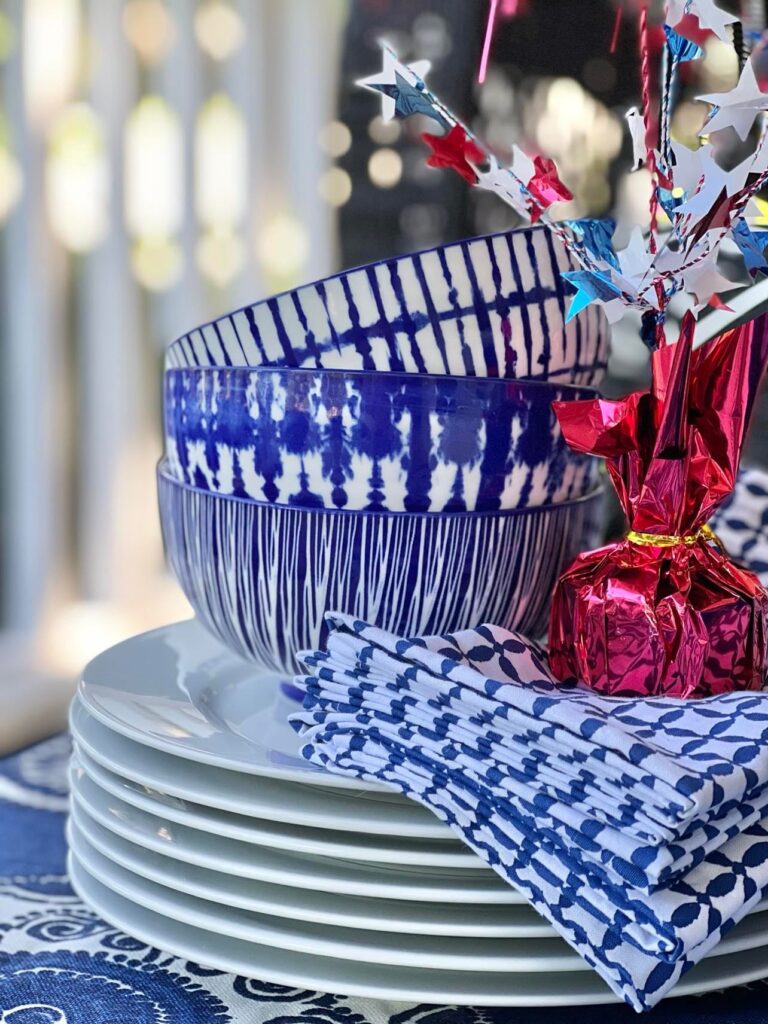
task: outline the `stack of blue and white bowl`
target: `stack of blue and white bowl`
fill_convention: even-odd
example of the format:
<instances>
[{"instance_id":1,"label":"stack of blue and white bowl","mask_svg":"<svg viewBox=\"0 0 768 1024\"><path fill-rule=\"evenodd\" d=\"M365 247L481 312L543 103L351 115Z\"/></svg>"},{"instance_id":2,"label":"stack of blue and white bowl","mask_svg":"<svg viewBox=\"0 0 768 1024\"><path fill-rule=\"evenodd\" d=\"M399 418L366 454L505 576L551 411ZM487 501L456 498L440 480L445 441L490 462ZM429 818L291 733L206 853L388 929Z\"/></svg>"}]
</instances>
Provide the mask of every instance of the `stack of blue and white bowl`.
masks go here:
<instances>
[{"instance_id":1,"label":"stack of blue and white bowl","mask_svg":"<svg viewBox=\"0 0 768 1024\"><path fill-rule=\"evenodd\" d=\"M291 674L296 668L295 653L321 643L324 611L341 609L402 635L438 633L489 620L537 636L544 633L552 585L570 559L594 540L602 502L595 460L569 451L557 425L550 403L587 396L604 375L609 335L603 315L593 306L566 323L568 299L561 273L571 261L545 228L510 231L352 270L247 307L188 333L169 348L165 378L165 458L158 471L161 515L168 561L201 621L230 648L266 667Z\"/></svg>"},{"instance_id":2,"label":"stack of blue and white bowl","mask_svg":"<svg viewBox=\"0 0 768 1024\"><path fill-rule=\"evenodd\" d=\"M574 554L598 540L602 497L595 463L566 449L550 404L590 394L604 372L609 337L602 313L588 309L566 323L567 298L560 272L571 264L544 229L531 228L457 244L355 270L253 305L196 330L170 346L165 377L166 456L159 469L160 509L168 559L199 619L133 638L97 658L86 668L72 712L71 879L83 899L110 923L153 945L210 966L297 988L430 1003L571 1005L616 998L539 916L436 817L383 786L331 775L304 760L287 717L297 708L290 682L301 650L319 646L326 610L346 611L402 635L442 632L490 621L541 636L554 581ZM711 971L684 990L722 984L723 971Z\"/></svg>"}]
</instances>

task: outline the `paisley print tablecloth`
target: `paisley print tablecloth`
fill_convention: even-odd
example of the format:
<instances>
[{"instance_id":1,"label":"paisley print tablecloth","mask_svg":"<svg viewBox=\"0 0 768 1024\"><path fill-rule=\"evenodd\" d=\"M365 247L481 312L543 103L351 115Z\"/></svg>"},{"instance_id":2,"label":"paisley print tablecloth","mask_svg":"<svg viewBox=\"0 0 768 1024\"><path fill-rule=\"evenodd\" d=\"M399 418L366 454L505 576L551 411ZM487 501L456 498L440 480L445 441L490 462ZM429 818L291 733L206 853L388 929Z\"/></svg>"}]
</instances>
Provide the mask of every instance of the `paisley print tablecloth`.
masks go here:
<instances>
[{"instance_id":1,"label":"paisley print tablecloth","mask_svg":"<svg viewBox=\"0 0 768 1024\"><path fill-rule=\"evenodd\" d=\"M0 1024L241 1024L477 1024L558 1024L577 1018L580 1024L628 1024L638 1018L627 1006L580 1008L572 1015L560 1008L549 1010L472 1009L377 1002L291 989L210 970L137 942L99 919L72 892L65 873L66 764L70 746L65 737L56 737L0 762ZM710 995L666 1001L651 1014L654 1024L764 1024L768 982Z\"/></svg>"}]
</instances>

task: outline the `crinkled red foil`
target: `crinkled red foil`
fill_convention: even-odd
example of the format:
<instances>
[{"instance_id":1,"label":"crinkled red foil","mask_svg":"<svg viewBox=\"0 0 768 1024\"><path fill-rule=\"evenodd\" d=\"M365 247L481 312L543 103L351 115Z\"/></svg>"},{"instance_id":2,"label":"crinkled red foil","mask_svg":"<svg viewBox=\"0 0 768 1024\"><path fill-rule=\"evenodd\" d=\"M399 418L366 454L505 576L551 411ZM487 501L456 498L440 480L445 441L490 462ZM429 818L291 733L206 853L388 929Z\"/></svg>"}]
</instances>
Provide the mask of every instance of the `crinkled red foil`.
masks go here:
<instances>
[{"instance_id":1,"label":"crinkled red foil","mask_svg":"<svg viewBox=\"0 0 768 1024\"><path fill-rule=\"evenodd\" d=\"M702 535L691 544L679 543L667 547L624 540L579 556L559 579L554 592L549 635L551 669L559 679L578 679L606 695L702 697L734 690L762 688L768 661L768 594L754 574L736 564ZM564 436L574 450L603 456L632 532L661 536L693 538L732 491L751 414L768 361L768 315L764 315L693 350L694 318L687 314L677 343L663 346L652 354L652 390L634 393L616 402L602 399L553 403Z\"/></svg>"}]
</instances>

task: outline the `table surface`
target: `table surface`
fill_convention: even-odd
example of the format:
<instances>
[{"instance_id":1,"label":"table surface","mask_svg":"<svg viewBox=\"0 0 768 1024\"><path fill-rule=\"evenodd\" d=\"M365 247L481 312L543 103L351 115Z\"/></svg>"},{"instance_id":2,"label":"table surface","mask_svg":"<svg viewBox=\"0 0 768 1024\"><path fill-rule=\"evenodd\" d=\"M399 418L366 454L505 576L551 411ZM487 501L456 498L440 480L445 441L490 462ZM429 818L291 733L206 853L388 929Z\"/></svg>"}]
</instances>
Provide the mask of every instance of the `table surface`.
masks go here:
<instances>
[{"instance_id":1,"label":"table surface","mask_svg":"<svg viewBox=\"0 0 768 1024\"><path fill-rule=\"evenodd\" d=\"M62 734L0 761L0 1024L226 1024L291 1024L522 1024L562 1024L571 1019L583 1024L626 1024L639 1018L626 1006L583 1007L571 1013L562 1009L476 1009L390 1003L293 989L204 968L141 943L110 926L91 911L73 894L65 872L66 769L70 742ZM768 981L705 996L668 999L645 1017L657 1024L764 1024L768 1019Z\"/></svg>"}]
</instances>

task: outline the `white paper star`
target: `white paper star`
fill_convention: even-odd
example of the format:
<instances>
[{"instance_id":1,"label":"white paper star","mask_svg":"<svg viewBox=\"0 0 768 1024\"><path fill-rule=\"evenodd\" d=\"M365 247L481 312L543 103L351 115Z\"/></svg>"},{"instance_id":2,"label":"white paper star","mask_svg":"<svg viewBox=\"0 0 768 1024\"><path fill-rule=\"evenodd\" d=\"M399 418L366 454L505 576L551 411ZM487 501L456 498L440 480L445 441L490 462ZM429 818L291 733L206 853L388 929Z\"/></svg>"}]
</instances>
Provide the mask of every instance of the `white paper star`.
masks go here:
<instances>
[{"instance_id":1,"label":"white paper star","mask_svg":"<svg viewBox=\"0 0 768 1024\"><path fill-rule=\"evenodd\" d=\"M701 173L703 178L697 191L691 194L675 211L675 221L678 225L687 218L687 229L702 221L718 202L724 190L727 197L732 197L743 188L752 166L753 157L749 157L730 171L726 171L717 164L710 147L703 147L697 152L702 153Z\"/></svg>"},{"instance_id":2,"label":"white paper star","mask_svg":"<svg viewBox=\"0 0 768 1024\"><path fill-rule=\"evenodd\" d=\"M619 270L605 261L598 261L597 269L608 275L613 285L626 296L632 296L633 305L659 307L659 302L651 272L654 260L654 256L649 250L641 228L637 225L633 230L628 246L616 253L619 263ZM613 315L615 302L621 302L626 309L626 299L612 299L605 303L607 315Z\"/></svg>"},{"instance_id":3,"label":"white paper star","mask_svg":"<svg viewBox=\"0 0 768 1024\"><path fill-rule=\"evenodd\" d=\"M628 307L624 300L620 298L600 303L608 321L611 326L621 320L627 311Z\"/></svg>"},{"instance_id":4,"label":"white paper star","mask_svg":"<svg viewBox=\"0 0 768 1024\"><path fill-rule=\"evenodd\" d=\"M681 267L686 266L693 260L703 259L715 253L723 234L722 230L712 230L704 232L697 242L688 249L683 244L677 248L663 246L655 257L654 262L654 267L657 273L677 277ZM683 286L682 277L678 277L678 285Z\"/></svg>"},{"instance_id":5,"label":"white paper star","mask_svg":"<svg viewBox=\"0 0 768 1024\"><path fill-rule=\"evenodd\" d=\"M732 125L741 139L745 140L758 113L768 109L768 94L761 92L751 62L747 60L736 88L726 93L701 95L696 99L712 104L717 108L698 134L708 134Z\"/></svg>"},{"instance_id":6,"label":"white paper star","mask_svg":"<svg viewBox=\"0 0 768 1024\"><path fill-rule=\"evenodd\" d=\"M713 295L738 288L739 284L731 281L722 275L717 268L714 255L683 272L684 289L693 295L696 303L694 312L698 312L708 304Z\"/></svg>"},{"instance_id":7,"label":"white paper star","mask_svg":"<svg viewBox=\"0 0 768 1024\"><path fill-rule=\"evenodd\" d=\"M622 277L632 286L630 290L635 294L653 262L653 255L649 251L640 226L635 226L630 237L629 244L622 250L617 253Z\"/></svg>"},{"instance_id":8,"label":"white paper star","mask_svg":"<svg viewBox=\"0 0 768 1024\"><path fill-rule=\"evenodd\" d=\"M686 13L694 14L698 19L701 28L712 30L722 41L731 42L727 28L728 25L738 21L737 16L729 14L718 8L712 0L667 0L667 7L666 22L673 27L678 24Z\"/></svg>"},{"instance_id":9,"label":"white paper star","mask_svg":"<svg viewBox=\"0 0 768 1024\"><path fill-rule=\"evenodd\" d=\"M673 140L671 144L672 161L670 171L674 187L680 188L686 193L694 192L705 175L708 167L715 163L713 151L711 145L706 144L694 150L677 141Z\"/></svg>"},{"instance_id":10,"label":"white paper star","mask_svg":"<svg viewBox=\"0 0 768 1024\"><path fill-rule=\"evenodd\" d=\"M647 156L647 151L645 141L645 127L643 118L637 107L632 107L624 114L628 127L632 143L633 153L633 163L632 170L635 171L641 168L645 163Z\"/></svg>"},{"instance_id":11,"label":"white paper star","mask_svg":"<svg viewBox=\"0 0 768 1024\"><path fill-rule=\"evenodd\" d=\"M535 173L535 165L533 160L517 145L513 145L513 157L511 165L513 172L522 184L527 185Z\"/></svg>"},{"instance_id":12,"label":"white paper star","mask_svg":"<svg viewBox=\"0 0 768 1024\"><path fill-rule=\"evenodd\" d=\"M517 178L526 183L534 173L534 166L532 161L515 145L513 163L514 174L507 168L501 166L495 157L489 156L489 169L484 172L473 165L477 178L477 187L495 193L505 202L526 218L530 215L528 204Z\"/></svg>"},{"instance_id":13,"label":"white paper star","mask_svg":"<svg viewBox=\"0 0 768 1024\"><path fill-rule=\"evenodd\" d=\"M381 90L381 86L397 86L396 74L398 74L410 84L415 85L417 81L424 79L430 70L431 62L427 60L418 61L406 66L400 62L393 51L387 45L382 46L383 63L382 72L357 81L357 85L370 89L380 95L382 102L382 120L387 123L395 117L396 107L396 102L394 97Z\"/></svg>"}]
</instances>

